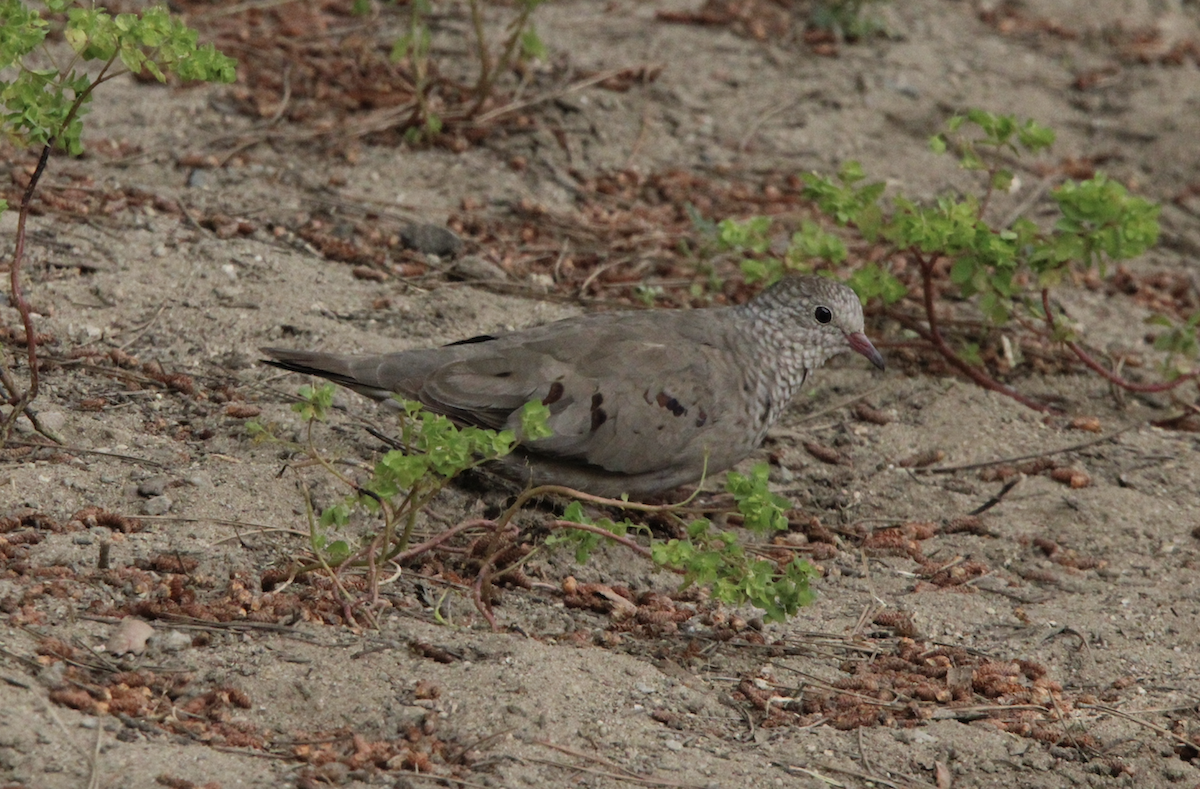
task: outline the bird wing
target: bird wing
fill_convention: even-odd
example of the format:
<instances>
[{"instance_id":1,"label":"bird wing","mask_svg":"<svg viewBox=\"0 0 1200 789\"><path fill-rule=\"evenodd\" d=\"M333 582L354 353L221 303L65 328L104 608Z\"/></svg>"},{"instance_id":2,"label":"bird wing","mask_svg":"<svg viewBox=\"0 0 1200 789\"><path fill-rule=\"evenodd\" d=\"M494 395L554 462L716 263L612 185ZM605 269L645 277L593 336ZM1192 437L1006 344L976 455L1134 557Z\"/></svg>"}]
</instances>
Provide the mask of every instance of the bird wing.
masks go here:
<instances>
[{"instance_id":1,"label":"bird wing","mask_svg":"<svg viewBox=\"0 0 1200 789\"><path fill-rule=\"evenodd\" d=\"M528 442L525 449L535 454L594 465L614 473L637 474L684 465L699 467L710 454L724 456L731 445L744 444L754 428L739 424L721 396L735 400L729 387L742 387L737 365L722 344L695 343L682 336L679 317L688 313L651 313L632 320L628 314L619 321L595 320L554 324L552 333L536 330L469 345L440 349L447 361L426 375L415 395L425 406L464 422L490 428L519 428L522 405L536 399L548 406L551 437Z\"/></svg>"}]
</instances>

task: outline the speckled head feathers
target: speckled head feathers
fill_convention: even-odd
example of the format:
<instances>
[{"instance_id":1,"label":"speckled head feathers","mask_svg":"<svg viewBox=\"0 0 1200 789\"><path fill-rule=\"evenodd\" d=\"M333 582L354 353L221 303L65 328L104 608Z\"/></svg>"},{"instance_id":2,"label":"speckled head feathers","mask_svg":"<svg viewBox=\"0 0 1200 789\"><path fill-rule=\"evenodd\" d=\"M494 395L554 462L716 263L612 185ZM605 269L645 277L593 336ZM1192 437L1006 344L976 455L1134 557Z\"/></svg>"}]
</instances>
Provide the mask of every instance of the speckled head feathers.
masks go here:
<instances>
[{"instance_id":1,"label":"speckled head feathers","mask_svg":"<svg viewBox=\"0 0 1200 789\"><path fill-rule=\"evenodd\" d=\"M860 353L882 370L884 363L882 357L863 333L864 321L861 303L853 290L843 283L828 278L811 276L790 276L782 279L750 302L746 308L773 334L786 334L788 343L797 346L804 358L804 366L809 369L820 366L828 357L850 350Z\"/></svg>"}]
</instances>

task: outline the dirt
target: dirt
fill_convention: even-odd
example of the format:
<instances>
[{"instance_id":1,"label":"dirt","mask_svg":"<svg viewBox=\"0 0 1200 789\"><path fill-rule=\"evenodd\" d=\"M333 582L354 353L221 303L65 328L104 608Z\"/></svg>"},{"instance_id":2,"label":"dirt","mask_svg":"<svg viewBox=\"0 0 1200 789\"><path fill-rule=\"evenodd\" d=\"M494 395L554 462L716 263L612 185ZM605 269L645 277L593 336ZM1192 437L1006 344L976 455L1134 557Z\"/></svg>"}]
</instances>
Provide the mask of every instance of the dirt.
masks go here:
<instances>
[{"instance_id":1,"label":"dirt","mask_svg":"<svg viewBox=\"0 0 1200 789\"><path fill-rule=\"evenodd\" d=\"M822 372L754 459L772 458L775 484L810 526L801 540L821 570L816 601L788 623L759 625L754 609L731 611L692 600L697 616L660 628L565 604L564 579L668 594L675 581L621 548L603 548L584 566L565 551L540 551L523 568L533 586L504 590L492 631L457 582L416 565L385 584L378 628L348 622L320 585L263 591L261 577L305 551L304 478L320 503L336 495L330 480L247 435L247 412L289 436L301 427L289 404L301 380L256 364L263 344L374 351L423 346L552 320L596 306L561 296L547 275L493 255L510 272L502 283L458 282L440 272L450 264L396 251L377 276L329 258L296 234L314 225L398 237L405 222L531 224L549 236L580 208L580 183L606 173L682 171L755 183L771 173L831 172L850 157L901 192L924 199L973 182L925 145L952 111L969 106L1033 117L1059 131L1052 158L1015 162L1020 186L994 208L1005 216L1040 188L1039 161L1088 160L1163 207L1161 246L1127 266L1133 276L1162 271L1199 281L1200 98L1195 3L1049 1L1018 9L1004 4L923 0L877 6L891 35L824 49L805 44L796 28L758 40L744 24L669 24L656 13L695 11L694 3L556 1L536 13L559 73L649 67L657 78L620 92L590 86L528 108L530 125L509 127L464 150L280 135L208 168L264 123L240 114L228 87L161 87L124 79L102 86L88 121L89 158L51 160L46 190L69 199L32 218L26 288L52 343L36 409L72 450L9 448L0 465L0 519L6 518L0 687L0 785L27 787L379 785L554 786L1200 787L1200 530L1200 437L1148 424L1181 413L1166 395L1118 397L1095 375L1023 376L1023 391L1059 398L1068 416L1050 418L961 380L895 365L883 376L848 358ZM1097 347L1145 349L1145 304L1123 293L1066 286L1061 298ZM241 613L210 624L159 617L145 654L118 658L103 650L123 613L147 612L181 588L201 603ZM387 419L363 398L344 392L322 442L350 459L369 461L380 448L354 418ZM445 493L423 532L487 513L509 494L478 484ZM109 210L76 210L97 195L125 196ZM856 398L884 413L886 425L854 416ZM947 664L969 668L952 704ZM804 442L835 449L841 464L820 462ZM16 216L9 210L0 220L10 254ZM974 520L963 520L1016 479L1018 483ZM304 605L272 609L289 592ZM469 253L495 252L467 236ZM901 463L929 452L931 467Z\"/></svg>"}]
</instances>

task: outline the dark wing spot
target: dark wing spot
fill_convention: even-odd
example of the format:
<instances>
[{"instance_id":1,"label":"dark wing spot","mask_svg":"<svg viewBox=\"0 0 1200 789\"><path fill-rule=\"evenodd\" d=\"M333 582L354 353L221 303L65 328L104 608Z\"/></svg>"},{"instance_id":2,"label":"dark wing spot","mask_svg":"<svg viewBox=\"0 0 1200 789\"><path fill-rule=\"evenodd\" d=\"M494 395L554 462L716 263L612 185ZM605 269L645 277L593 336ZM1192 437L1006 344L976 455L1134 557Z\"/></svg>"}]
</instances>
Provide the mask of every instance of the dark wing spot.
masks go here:
<instances>
[{"instance_id":1,"label":"dark wing spot","mask_svg":"<svg viewBox=\"0 0 1200 789\"><path fill-rule=\"evenodd\" d=\"M448 347L478 343L490 341L497 339L497 337L492 335L481 335L457 341L450 343L442 347Z\"/></svg>"},{"instance_id":2,"label":"dark wing spot","mask_svg":"<svg viewBox=\"0 0 1200 789\"><path fill-rule=\"evenodd\" d=\"M602 404L604 399L603 394L598 392L593 395L591 401L591 410L594 411L598 409Z\"/></svg>"},{"instance_id":3,"label":"dark wing spot","mask_svg":"<svg viewBox=\"0 0 1200 789\"><path fill-rule=\"evenodd\" d=\"M708 418L708 414L703 408L699 408L698 416L695 421L695 426L698 428L703 427L706 423Z\"/></svg>"},{"instance_id":4,"label":"dark wing spot","mask_svg":"<svg viewBox=\"0 0 1200 789\"><path fill-rule=\"evenodd\" d=\"M549 391L546 397L541 401L544 406L548 406L560 400L564 393L564 385L560 382L557 381L551 384Z\"/></svg>"},{"instance_id":5,"label":"dark wing spot","mask_svg":"<svg viewBox=\"0 0 1200 789\"><path fill-rule=\"evenodd\" d=\"M664 392L660 391L656 397L655 400L659 406L667 409L676 417L682 416L687 414L687 409L679 403L677 399L668 395Z\"/></svg>"},{"instance_id":6,"label":"dark wing spot","mask_svg":"<svg viewBox=\"0 0 1200 789\"><path fill-rule=\"evenodd\" d=\"M765 396L762 401L762 411L761 418L764 424L767 420L771 411L772 401L770 396Z\"/></svg>"},{"instance_id":7,"label":"dark wing spot","mask_svg":"<svg viewBox=\"0 0 1200 789\"><path fill-rule=\"evenodd\" d=\"M601 408L592 409L591 416L591 432L597 431L607 420L607 413Z\"/></svg>"}]
</instances>

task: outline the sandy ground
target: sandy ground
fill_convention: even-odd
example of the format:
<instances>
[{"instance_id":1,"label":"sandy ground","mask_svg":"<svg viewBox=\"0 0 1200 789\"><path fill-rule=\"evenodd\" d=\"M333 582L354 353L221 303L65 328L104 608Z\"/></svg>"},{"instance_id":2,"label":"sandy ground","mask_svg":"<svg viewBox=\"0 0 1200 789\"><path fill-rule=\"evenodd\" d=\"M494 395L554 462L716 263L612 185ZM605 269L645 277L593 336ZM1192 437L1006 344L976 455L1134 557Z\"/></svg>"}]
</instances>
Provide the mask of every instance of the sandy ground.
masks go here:
<instances>
[{"instance_id":1,"label":"sandy ground","mask_svg":"<svg viewBox=\"0 0 1200 789\"><path fill-rule=\"evenodd\" d=\"M52 162L51 181L88 176L96 189L137 188L162 200L87 221L52 212L32 220L28 290L56 356L116 349L194 380L203 397L114 377L112 363L62 364L47 371L39 412L78 453L11 455L0 464L0 518L36 512L66 527L85 506L142 518L142 530L123 535L112 523L63 528L0 564L0 786L428 786L400 769L423 765L466 786L934 787L1200 786L1198 751L1182 741L1200 731L1199 438L1147 425L1175 413L1166 398L1114 398L1105 383L1087 375L1024 379L1027 391L1061 396L1070 415L1098 417L1101 434L1078 431L962 381L894 372L878 377L856 358L831 365L767 441L779 486L803 511L847 536L912 522L948 524L985 503L1003 483L972 469L934 474L901 467L898 460L936 449L942 468L1042 453L1107 438L1054 459L1091 476L1078 490L1033 472L968 531L905 535L929 559L981 568L967 592L923 579L911 551L869 551L849 536L821 564L817 601L791 621L721 640L711 616L667 630L618 631L608 615L563 606L562 578L669 592L672 580L614 548L577 567L568 554L542 553L525 568L535 588L506 592L492 632L457 586L422 581L415 567L390 587L378 630L262 616L256 627L193 628L158 620L150 651L136 660L95 657L115 629L112 613L156 599L176 556L201 599L216 599L244 581L251 608L269 597L254 581L303 548L303 539L278 529L305 529L303 498L277 447L254 443L215 392L228 385L286 435L299 427L288 400L301 381L255 364L257 346L279 344L351 351L413 348L578 313L579 304L505 295L459 282L360 279L284 232L330 201L371 208L385 234L410 220L443 224L468 198L496 217L525 200L563 214L576 208L566 171L694 169L745 173L831 171L848 157L904 192L925 198L967 181L924 143L954 109L973 106L1030 116L1059 130L1055 157L1104 157L1108 172L1165 206L1163 245L1129 268L1183 272L1196 281L1200 230L1195 201L1169 202L1200 180L1200 68L1122 60L1108 32L1158 26L1170 41L1196 40L1198 8L1192 2L1027 2L1028 16L1061 24L1079 35L1007 34L981 20L982 3L916 0L882 8L892 34L821 58L797 42L760 43L728 29L656 22L656 10L688 10L690 3L555 1L538 12L542 37L578 70L662 65L657 81L619 93L587 88L537 110L538 127L459 152L363 145L348 157L309 143L253 147L233 166L193 171L179 157L224 151L220 138L248 127L222 88L167 89L119 80L98 94L88 138L136 143L143 156ZM936 648L1011 669L1012 693L977 698L972 715L941 707L907 721L903 702L849 727L803 708L864 661L916 646L910 666L937 664ZM63 702L88 687L38 648L43 636L74 646L77 662L111 661L108 671L142 667L190 684L157 718ZM1141 346L1145 311L1131 301L1083 290L1063 294L1098 346ZM324 440L349 456L369 459L378 446L351 418L383 419L365 399L346 393ZM376 743L408 743L433 755L379 769L344 759L315 767L297 758L332 743L349 755ZM438 501L447 523L477 516L505 498L503 490L459 490ZM253 221L253 233L230 237L179 219L174 205ZM869 392L869 403L894 417L886 426L857 421L841 402ZM826 466L803 451L804 440L837 447L849 463ZM118 583L96 575L97 551L107 542L111 568L138 568ZM987 706L1031 702L1026 730ZM1076 89L1078 74L1111 67L1098 87ZM221 724L190 735L178 724L202 719ZM0 232L10 249L16 216L5 213ZM309 473L317 497L334 495L328 483ZM1017 171L1030 190L1039 176Z\"/></svg>"}]
</instances>

